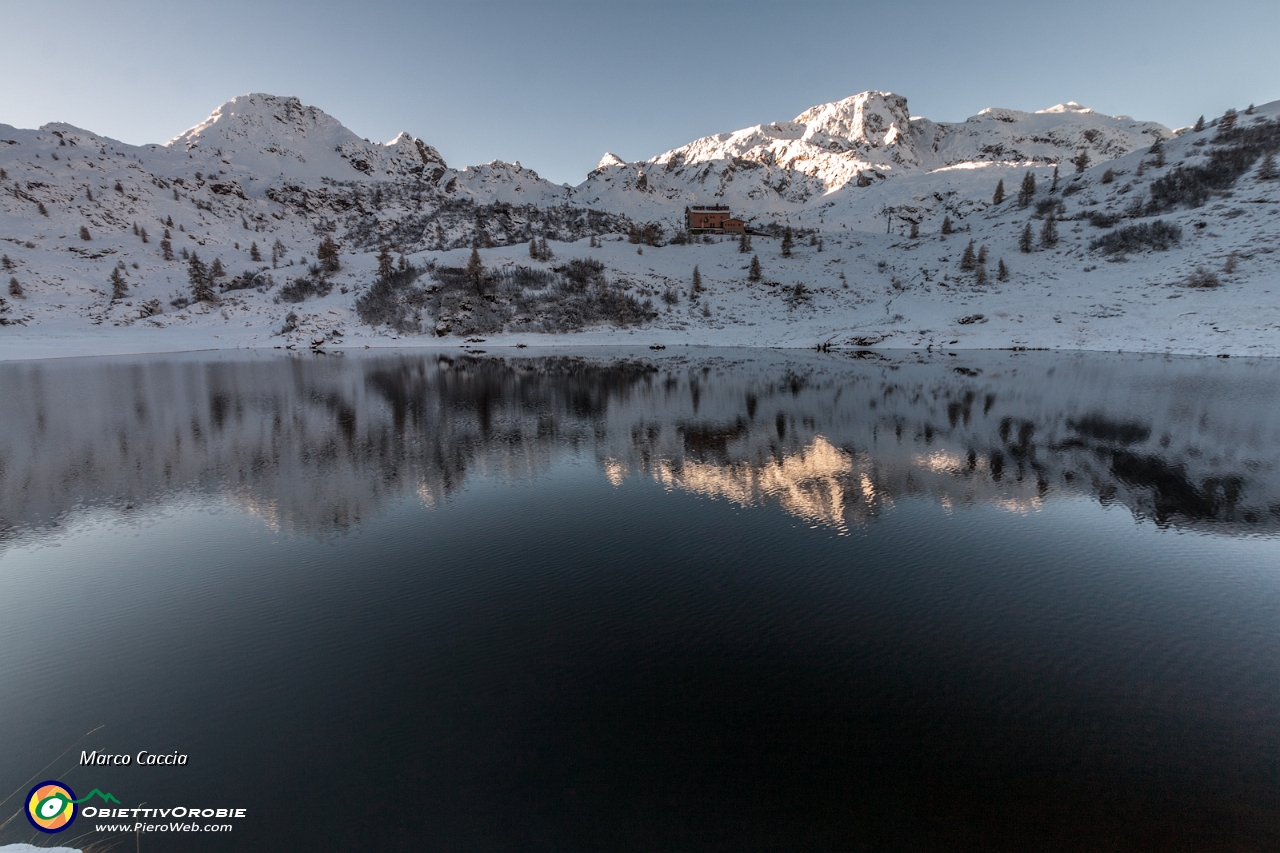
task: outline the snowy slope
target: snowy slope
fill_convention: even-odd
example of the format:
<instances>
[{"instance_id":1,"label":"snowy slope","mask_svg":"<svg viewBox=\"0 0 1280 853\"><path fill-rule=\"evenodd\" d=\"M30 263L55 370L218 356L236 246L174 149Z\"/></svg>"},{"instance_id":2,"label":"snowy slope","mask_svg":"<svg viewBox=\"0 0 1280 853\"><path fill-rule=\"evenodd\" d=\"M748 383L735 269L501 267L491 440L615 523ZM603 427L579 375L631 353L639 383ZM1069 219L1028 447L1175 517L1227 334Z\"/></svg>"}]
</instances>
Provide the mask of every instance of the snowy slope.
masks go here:
<instances>
[{"instance_id":1,"label":"snowy slope","mask_svg":"<svg viewBox=\"0 0 1280 853\"><path fill-rule=\"evenodd\" d=\"M1196 205L1134 210L1178 166L1204 165L1221 145L1213 128L1175 136L1158 124L1100 115L1071 103L1033 113L992 108L954 125L910 116L902 96L871 92L809 109L793 120L707 137L637 164L609 155L576 187L553 184L517 162L452 169L429 144L404 133L388 144L366 142L322 111L293 99L260 94L237 97L167 145L132 146L62 123L27 131L0 124L0 250L8 260L0 282L17 281L16 290L0 289L0 356L309 344L316 337L374 344L405 340L402 333L361 325L353 306L374 280L378 246L388 245L414 263L461 267L475 244L487 269L553 269L572 257L595 257L618 286L655 305L659 316L635 329L603 327L561 337L510 332L489 342L605 342L635 335L666 344L1032 347L1278 354L1275 251L1280 245L1280 181L1261 179L1257 157L1237 180ZM747 261L732 242L671 245L686 203L723 202L767 236L752 238L765 272L761 284L746 280ZM216 302L184 304L190 293L183 250L221 261L231 276L257 275L251 288L223 290ZM1099 252L1089 243L1108 231L1158 220L1181 228L1181 241L1164 251ZM280 299L281 289L306 276L325 235L342 245L341 266L328 292L294 303ZM985 279L958 266L968 240L989 253ZM621 236L643 222L660 226L658 245L638 247ZM1243 128L1280 123L1280 102L1239 117ZM555 258L532 261L526 248L531 237L549 237ZM1188 276L1200 267L1219 276L1217 289L1188 288ZM791 258L782 258L777 236L789 224L800 235ZM1037 192L1025 208L1015 198L1025 173L1035 175ZM710 291L690 300L690 281L696 264ZM1078 176L1069 160L1084 151L1093 165ZM117 267L127 289L116 299L108 280ZM1034 231L1030 253L1021 252L1018 238L1029 223ZM1039 235L1052 219L1060 240L1045 246ZM167 232L175 258L166 261L160 243ZM996 206L991 196L1002 180L1007 199ZM1164 166L1148 146L1162 140ZM1001 259L1010 273L1007 282L995 277ZM424 341L438 325L423 316Z\"/></svg>"}]
</instances>

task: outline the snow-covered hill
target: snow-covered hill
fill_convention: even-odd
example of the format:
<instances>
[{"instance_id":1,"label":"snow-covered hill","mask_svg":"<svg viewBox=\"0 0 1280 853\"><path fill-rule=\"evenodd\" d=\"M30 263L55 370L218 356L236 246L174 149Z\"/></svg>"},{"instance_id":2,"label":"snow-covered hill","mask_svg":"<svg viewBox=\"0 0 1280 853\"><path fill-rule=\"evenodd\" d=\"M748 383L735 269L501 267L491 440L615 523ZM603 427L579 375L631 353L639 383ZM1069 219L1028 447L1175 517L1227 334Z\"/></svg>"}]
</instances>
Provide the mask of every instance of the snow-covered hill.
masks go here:
<instances>
[{"instance_id":1,"label":"snow-covered hill","mask_svg":"<svg viewBox=\"0 0 1280 853\"><path fill-rule=\"evenodd\" d=\"M1101 115L1072 103L1036 112L988 108L962 123L939 123L911 116L901 95L868 91L781 121L700 139L645 161L627 163L608 153L579 186L554 185L516 162L452 169L429 143L404 133L385 145L361 139L328 114L293 99L259 94L237 97L165 145L131 146L64 123L27 131L0 124L1 356L309 344L314 340L451 342L480 333L490 343L604 342L639 335L655 343L894 346L1008 346L1280 354L1274 251L1280 247L1280 180L1268 179L1266 152L1280 144L1280 101L1239 114L1235 127L1173 133L1159 124ZM732 242L686 242L680 231L685 204L726 203L757 232L747 256ZM376 255L384 245L413 268L375 295L395 302L394 329L355 310L378 278ZM486 270L468 297L441 270L463 267L474 244ZM189 279L192 254L227 273L212 279L212 299L196 300ZM602 272L564 280L564 262L576 258L598 261ZM336 272L315 266L324 238L341 247ZM592 310L569 323L562 302L588 298ZM527 246L534 237L549 240L550 257L531 258ZM785 258L779 238L787 226L798 238ZM747 278L751 254L760 256L760 282ZM1026 174L1035 189L1018 199ZM704 289L691 288L695 265ZM972 240L975 263L963 260Z\"/></svg>"}]
</instances>

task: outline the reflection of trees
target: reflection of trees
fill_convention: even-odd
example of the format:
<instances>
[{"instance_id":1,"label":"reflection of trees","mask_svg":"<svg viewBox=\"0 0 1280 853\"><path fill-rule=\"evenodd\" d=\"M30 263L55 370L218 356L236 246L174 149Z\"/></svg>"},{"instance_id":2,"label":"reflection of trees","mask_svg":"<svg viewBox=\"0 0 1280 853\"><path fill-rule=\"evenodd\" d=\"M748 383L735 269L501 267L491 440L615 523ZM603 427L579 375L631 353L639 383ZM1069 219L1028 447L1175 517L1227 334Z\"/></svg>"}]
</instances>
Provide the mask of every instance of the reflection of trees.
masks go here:
<instances>
[{"instance_id":1,"label":"reflection of trees","mask_svg":"<svg viewBox=\"0 0 1280 853\"><path fill-rule=\"evenodd\" d=\"M1031 512L1058 495L1083 494L1122 505L1161 524L1206 525L1225 531L1271 530L1280 522L1280 420L1262 366L1204 381L1202 363L1046 356L1044 362L992 354L986 369L909 361L844 364L829 358L755 353L733 362L715 356L699 359L482 358L418 355L339 359L201 357L11 364L0 376L0 391L10 403L0 413L0 536L52 527L77 507L108 506L128 513L184 493L216 495L285 528L323 531L356 525L392 500L414 498L435 506L475 476L526 478L549 468L562 453L586 453L618 485L637 472L666 486L747 505L772 504L812 523L839 528L864 523L905 497L925 497L952 508L986 505Z\"/></svg>"}]
</instances>

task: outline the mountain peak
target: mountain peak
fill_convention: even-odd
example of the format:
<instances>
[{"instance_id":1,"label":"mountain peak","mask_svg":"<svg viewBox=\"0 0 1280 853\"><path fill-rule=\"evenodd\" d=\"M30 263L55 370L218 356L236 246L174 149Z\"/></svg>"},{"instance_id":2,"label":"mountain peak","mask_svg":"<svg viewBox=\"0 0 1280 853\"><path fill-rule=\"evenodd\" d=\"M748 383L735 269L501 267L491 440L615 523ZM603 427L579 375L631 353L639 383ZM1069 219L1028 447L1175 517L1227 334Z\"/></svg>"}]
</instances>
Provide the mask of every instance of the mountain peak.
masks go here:
<instances>
[{"instance_id":1,"label":"mountain peak","mask_svg":"<svg viewBox=\"0 0 1280 853\"><path fill-rule=\"evenodd\" d=\"M213 112L209 118L170 141L165 147L189 153L200 152L269 174L276 173L298 178L343 177L353 171L368 176L422 172L429 166L431 172L442 172L446 164L437 150L404 131L388 144L367 142L318 107L303 105L298 97L253 93L232 98Z\"/></svg>"},{"instance_id":2,"label":"mountain peak","mask_svg":"<svg viewBox=\"0 0 1280 853\"><path fill-rule=\"evenodd\" d=\"M1070 113L1087 114L1091 114L1095 111L1083 106L1073 101L1069 101L1064 104L1059 104L1036 112L1039 114Z\"/></svg>"}]
</instances>

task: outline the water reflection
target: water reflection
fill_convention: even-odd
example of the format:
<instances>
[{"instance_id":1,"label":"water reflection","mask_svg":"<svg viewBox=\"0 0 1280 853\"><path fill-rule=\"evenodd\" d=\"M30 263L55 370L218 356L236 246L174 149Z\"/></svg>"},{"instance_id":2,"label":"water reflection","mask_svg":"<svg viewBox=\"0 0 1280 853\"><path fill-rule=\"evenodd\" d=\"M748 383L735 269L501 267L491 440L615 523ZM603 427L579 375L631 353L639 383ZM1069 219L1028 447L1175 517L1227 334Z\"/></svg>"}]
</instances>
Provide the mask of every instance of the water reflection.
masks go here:
<instances>
[{"instance_id":1,"label":"water reflection","mask_svg":"<svg viewBox=\"0 0 1280 853\"><path fill-rule=\"evenodd\" d=\"M702 356L542 357L505 358L419 354L331 358L222 355L10 363L0 376L0 538L39 535L90 506L130 514L188 492L212 494L285 530L327 532L357 525L389 501L414 494L426 507L437 506L474 477L529 478L569 455L593 459L610 482L621 487L632 476L744 506L773 505L809 523L842 531L871 522L905 497L927 498L953 509L984 505L1028 513L1061 496L1087 495L1160 524L1230 533L1273 533L1280 521L1280 367L1272 363L1128 356L997 353L865 359L807 353L713 352Z\"/></svg>"}]
</instances>

